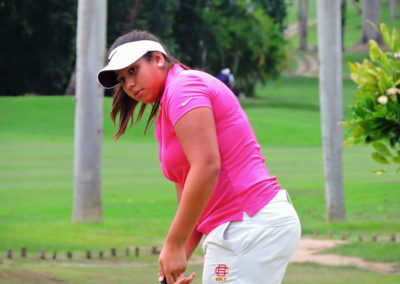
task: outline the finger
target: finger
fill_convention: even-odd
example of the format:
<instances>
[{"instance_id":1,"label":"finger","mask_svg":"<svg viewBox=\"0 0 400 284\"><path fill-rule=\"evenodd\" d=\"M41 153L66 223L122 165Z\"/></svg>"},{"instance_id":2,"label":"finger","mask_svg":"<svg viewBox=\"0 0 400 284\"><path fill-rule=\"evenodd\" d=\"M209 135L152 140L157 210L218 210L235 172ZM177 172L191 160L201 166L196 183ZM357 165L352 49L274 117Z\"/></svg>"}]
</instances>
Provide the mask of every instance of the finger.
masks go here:
<instances>
[{"instance_id":1,"label":"finger","mask_svg":"<svg viewBox=\"0 0 400 284\"><path fill-rule=\"evenodd\" d=\"M172 275L174 279L175 282L174 283L178 281L180 276L182 273L173 273Z\"/></svg>"},{"instance_id":2,"label":"finger","mask_svg":"<svg viewBox=\"0 0 400 284\"><path fill-rule=\"evenodd\" d=\"M165 278L165 274L163 268L162 263L163 262L159 261L159 272L158 274L159 278L159 282L162 282Z\"/></svg>"},{"instance_id":3,"label":"finger","mask_svg":"<svg viewBox=\"0 0 400 284\"><path fill-rule=\"evenodd\" d=\"M181 283L178 281L182 281L181 280L186 278L185 273L181 274L177 280L177 283Z\"/></svg>"},{"instance_id":4,"label":"finger","mask_svg":"<svg viewBox=\"0 0 400 284\"><path fill-rule=\"evenodd\" d=\"M188 280L189 281L186 283L191 283L189 282L193 281L194 277L195 279L196 273L195 272L193 273L187 278Z\"/></svg>"},{"instance_id":5,"label":"finger","mask_svg":"<svg viewBox=\"0 0 400 284\"><path fill-rule=\"evenodd\" d=\"M173 280L173 282L169 282L168 280L168 283L175 283L179 280L180 276L185 272L181 273L177 272L179 273L174 272L176 273L171 273L170 275ZM168 276L168 271L167 274Z\"/></svg>"},{"instance_id":6,"label":"finger","mask_svg":"<svg viewBox=\"0 0 400 284\"><path fill-rule=\"evenodd\" d=\"M172 275L170 274L166 274L166 277L165 275L167 283L175 283L176 282Z\"/></svg>"},{"instance_id":7,"label":"finger","mask_svg":"<svg viewBox=\"0 0 400 284\"><path fill-rule=\"evenodd\" d=\"M194 273L192 273L189 277L185 278L187 277L182 278L177 282L175 283L178 284L187 284L192 282L195 277L196 274Z\"/></svg>"}]
</instances>

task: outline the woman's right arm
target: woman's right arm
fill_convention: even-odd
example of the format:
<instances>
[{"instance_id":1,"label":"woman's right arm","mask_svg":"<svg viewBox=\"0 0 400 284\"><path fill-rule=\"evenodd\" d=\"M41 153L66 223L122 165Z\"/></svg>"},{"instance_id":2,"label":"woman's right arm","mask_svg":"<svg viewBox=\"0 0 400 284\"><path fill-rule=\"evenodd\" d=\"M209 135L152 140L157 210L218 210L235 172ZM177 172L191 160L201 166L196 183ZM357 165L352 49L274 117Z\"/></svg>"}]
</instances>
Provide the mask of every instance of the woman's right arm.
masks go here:
<instances>
[{"instance_id":1,"label":"woman's right arm","mask_svg":"<svg viewBox=\"0 0 400 284\"><path fill-rule=\"evenodd\" d=\"M200 231L199 233L195 228L186 242L185 245L185 249L187 258L188 260L191 256L193 252L199 243L203 235ZM179 183L175 183L176 193L177 194L178 206L180 201L182 192L181 191L181 187Z\"/></svg>"}]
</instances>

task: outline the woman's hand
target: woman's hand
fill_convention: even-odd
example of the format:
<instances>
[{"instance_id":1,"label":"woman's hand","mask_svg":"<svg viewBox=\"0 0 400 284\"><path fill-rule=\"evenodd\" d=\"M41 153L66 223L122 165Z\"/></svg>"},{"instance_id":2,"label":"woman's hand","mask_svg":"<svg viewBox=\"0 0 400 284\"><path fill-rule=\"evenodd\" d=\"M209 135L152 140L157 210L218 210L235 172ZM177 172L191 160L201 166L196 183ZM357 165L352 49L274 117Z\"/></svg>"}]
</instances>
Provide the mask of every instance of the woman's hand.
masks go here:
<instances>
[{"instance_id":1,"label":"woman's hand","mask_svg":"<svg viewBox=\"0 0 400 284\"><path fill-rule=\"evenodd\" d=\"M187 284L192 282L195 277L195 275L197 274L193 273L188 277L187 277L183 274L180 276L178 280L175 284Z\"/></svg>"},{"instance_id":2,"label":"woman's hand","mask_svg":"<svg viewBox=\"0 0 400 284\"><path fill-rule=\"evenodd\" d=\"M173 245L166 243L163 248L160 254L159 259L159 275L161 279L166 278L168 284L172 284L177 282L180 277L182 275L185 273L187 265L187 259L184 244L180 245ZM179 283L191 283L189 282L178 282Z\"/></svg>"},{"instance_id":3,"label":"woman's hand","mask_svg":"<svg viewBox=\"0 0 400 284\"><path fill-rule=\"evenodd\" d=\"M185 245L195 229L196 224L207 205L217 183L220 167L220 158L218 142L215 123L213 113L211 109L206 107L199 107L188 112L180 118L174 127L175 132L181 145L190 166L183 189L178 196L180 200L177 211L166 238L165 244L159 258L159 268L160 276L165 276L168 284L176 283L180 276L185 272L187 265L187 258L191 253L197 244L201 237L200 233L194 235L187 247L187 253L185 249ZM191 281L190 277L180 283L189 283L186 281Z\"/></svg>"},{"instance_id":4,"label":"woman's hand","mask_svg":"<svg viewBox=\"0 0 400 284\"><path fill-rule=\"evenodd\" d=\"M194 273L193 273L188 277L185 276L185 274L183 274L178 278L177 282L174 283L177 284L188 284L192 282L196 275L195 271ZM162 284L166 282L162 282L163 277L160 277L159 280ZM168 281L167 283L169 283Z\"/></svg>"}]
</instances>

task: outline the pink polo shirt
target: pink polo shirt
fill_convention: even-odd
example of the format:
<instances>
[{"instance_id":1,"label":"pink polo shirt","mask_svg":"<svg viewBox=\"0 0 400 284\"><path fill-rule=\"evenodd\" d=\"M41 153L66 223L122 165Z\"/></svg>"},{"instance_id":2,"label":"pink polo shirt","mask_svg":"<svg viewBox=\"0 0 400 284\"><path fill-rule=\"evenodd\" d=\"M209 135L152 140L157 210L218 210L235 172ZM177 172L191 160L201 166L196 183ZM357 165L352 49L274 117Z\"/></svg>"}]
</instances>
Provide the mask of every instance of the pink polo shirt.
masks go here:
<instances>
[{"instance_id":1,"label":"pink polo shirt","mask_svg":"<svg viewBox=\"0 0 400 284\"><path fill-rule=\"evenodd\" d=\"M190 167L179 141L174 131L174 126L179 119L189 111L199 107L207 107L212 109L215 121L221 162L217 184L208 203L197 224L197 231L207 234L220 225L229 221L242 221L244 211L250 216L254 215L272 199L280 188L275 176L270 175L265 165L260 146L251 127L247 116L241 107L237 99L228 87L216 78L204 72L193 70L185 70L177 64L169 72L166 80L165 89L161 101L160 112L156 122L155 135L159 143L159 155L162 171L166 178L181 185L182 190L185 191L185 181Z\"/></svg>"}]
</instances>

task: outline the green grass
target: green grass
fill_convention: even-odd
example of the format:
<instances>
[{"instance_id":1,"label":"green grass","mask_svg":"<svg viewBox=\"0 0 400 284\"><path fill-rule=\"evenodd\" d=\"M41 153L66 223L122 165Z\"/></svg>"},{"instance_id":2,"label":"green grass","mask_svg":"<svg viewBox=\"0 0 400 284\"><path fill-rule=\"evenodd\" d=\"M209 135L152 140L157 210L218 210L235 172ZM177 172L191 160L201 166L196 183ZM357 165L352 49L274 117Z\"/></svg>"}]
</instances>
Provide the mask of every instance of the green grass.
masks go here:
<instances>
[{"instance_id":1,"label":"green grass","mask_svg":"<svg viewBox=\"0 0 400 284\"><path fill-rule=\"evenodd\" d=\"M73 171L73 100L69 97L1 97L0 102L0 113L7 109L8 114L1 117L0 168L0 198L3 202L0 208L0 250L26 245L35 251L42 247L50 247L65 251L71 249L82 251L88 248L95 249L114 246L121 248L130 245L150 246L161 245L176 208L173 186L164 179L159 168L157 147L151 132L145 138L141 132L137 133L130 130L121 141L112 142L113 125L106 119L111 99L105 98L105 121L103 153L103 190L104 224L82 225L70 225L72 205ZM261 87L257 103L247 102L243 104L262 145L270 172L277 176L283 187L289 189L302 221L304 233L311 234L316 229L327 235L329 230L335 230L338 235L344 230L353 232L354 236L359 233L387 235L400 231L398 221L400 213L397 205L400 201L398 175L393 172L378 176L370 172L378 166L369 158L369 147L355 147L344 150L344 182L346 201L347 223L325 223L324 218L324 186L317 92L317 79L284 79L279 90L269 86ZM9 127L3 127L8 122Z\"/></svg>"},{"instance_id":2,"label":"green grass","mask_svg":"<svg viewBox=\"0 0 400 284\"><path fill-rule=\"evenodd\" d=\"M48 96L44 97L31 95L16 97L3 97L1 106L0 125L1 141L33 141L60 142L73 141L74 121L75 106L74 97L70 96ZM106 142L111 142L115 131L112 122L109 117L111 106L111 98L106 96L104 106L104 137ZM143 136L145 124L142 122L130 131L130 135L123 136L120 141L151 141L153 137L151 128L148 136Z\"/></svg>"},{"instance_id":3,"label":"green grass","mask_svg":"<svg viewBox=\"0 0 400 284\"><path fill-rule=\"evenodd\" d=\"M297 7L298 1L294 0L285 0L285 1L287 5L287 19L286 19L288 23L292 23L297 22ZM316 18L317 14L317 11L316 0L309 0L309 11L308 16L309 14L309 19L313 19Z\"/></svg>"},{"instance_id":4,"label":"green grass","mask_svg":"<svg viewBox=\"0 0 400 284\"><path fill-rule=\"evenodd\" d=\"M77 264L68 263L66 266L59 262L52 262L48 263L44 262L32 263L31 261L27 263L21 262L12 264L12 270L9 269L11 266L0 266L0 283L41 283L41 284L58 282L67 283L92 284L103 283L119 283L150 284L157 283L158 275L157 277L158 267L155 261L144 266L120 265L107 261L92 261L89 263L85 262ZM196 272L198 276L192 283L197 284L201 284L202 265L189 266L190 271ZM10 278L13 282L7 282Z\"/></svg>"},{"instance_id":5,"label":"green grass","mask_svg":"<svg viewBox=\"0 0 400 284\"><path fill-rule=\"evenodd\" d=\"M368 58L368 47L365 47L360 50L359 48L354 49L353 46L355 46L360 38L362 26L362 15L357 13L351 1L347 2L345 33L344 36L344 50L342 54L342 74L344 79L350 79L350 69L348 65L348 61L355 62L362 62L363 58ZM288 67L286 71L289 75L295 72L297 67L296 57L303 57L307 55L317 56L316 49L318 42L318 37L317 24L309 26L307 39L309 51L298 51L299 43L299 38L297 34L288 39L289 50L291 50ZM394 20L390 18L390 12L389 1L382 1L380 22L386 24L389 30L400 27L400 17ZM286 2L291 3L288 7L288 14L287 23L292 24L297 22L297 1L293 1L287 0ZM316 5L317 1L309 1L309 20L315 19L317 18ZM400 5L398 5L399 15L400 13Z\"/></svg>"},{"instance_id":6,"label":"green grass","mask_svg":"<svg viewBox=\"0 0 400 284\"><path fill-rule=\"evenodd\" d=\"M84 262L84 252L89 249L95 253L115 247L120 255L126 246L138 246L148 251L152 245L161 246L176 208L176 201L173 187L161 174L158 159L158 149L151 130L147 136L142 136L143 125L139 124L137 129L132 129L118 142L112 142L113 127L108 118L111 99L106 97L104 110L103 179L102 185L104 224L71 224L73 181L73 143L74 103L71 97L52 97L26 96L26 97L0 97L0 201L0 260L5 258L6 248L12 248L17 251L23 246L27 246L29 255L37 254L40 248L45 248L49 253L55 249L64 259L54 263L50 262L35 265L36 260L22 261L16 260L11 266L0 266L0 275L9 275L17 279L27 274L30 278L47 276L72 282L87 283L106 283L128 283L133 276L136 283L152 283L157 271L157 265L141 268L94 268L65 267L61 264L65 259L65 252L71 249L77 258L74 262ZM370 148L361 146L344 150L344 184L347 222L326 223L324 219L324 185L320 131L318 93L318 81L314 79L283 78L278 89L274 85L258 86L258 96L255 101L245 100L243 104L263 147L269 170L290 193L301 220L304 234L310 237L317 228L321 237L328 237L328 231L333 230L335 238L340 238L341 232L346 231L350 240L355 240L361 232L367 240L374 234L386 239L393 233L399 233L400 179L393 171L378 177L370 172L378 166L369 158ZM305 269L314 272L315 276L302 275L302 283L316 283L322 279L329 279L339 271L342 276L337 283L362 283L379 279L394 283L395 275L382 276L356 269L290 265L285 283L293 282L298 270ZM381 246L375 250L372 243L363 243L360 249L358 242L352 242L337 253L360 256L369 259L373 250L379 255L378 261L399 261L398 243ZM141 258L123 259L129 262L156 262L156 257L150 257L149 252ZM354 86L345 83L345 102L351 99ZM201 275L201 265L195 268Z\"/></svg>"},{"instance_id":7,"label":"green grass","mask_svg":"<svg viewBox=\"0 0 400 284\"><path fill-rule=\"evenodd\" d=\"M350 1L347 2L346 17L346 24L344 38L344 47L350 47L356 44L360 38L362 27L362 15L357 13L354 7ZM390 10L389 1L382 1L381 8L381 13L380 22L385 23L390 30L394 27L398 28L400 25L400 18L394 19L394 20L390 18ZM297 1L292 1L288 0L286 1L293 4L288 6L288 14L287 23L297 23ZM317 25L314 25L308 28L308 47L316 46L318 41ZM309 3L309 20L317 18L317 9L316 0L310 0ZM295 50L299 45L299 40L297 34L290 39L290 46ZM400 6L398 6L398 11L400 15Z\"/></svg>"},{"instance_id":8,"label":"green grass","mask_svg":"<svg viewBox=\"0 0 400 284\"><path fill-rule=\"evenodd\" d=\"M399 262L400 248L399 244L393 243L388 243L366 242L353 242L325 251L325 252L345 255L349 255L360 256L369 261L381 262L382 261Z\"/></svg>"},{"instance_id":9,"label":"green grass","mask_svg":"<svg viewBox=\"0 0 400 284\"><path fill-rule=\"evenodd\" d=\"M25 97L0 97L0 199L4 201L0 209L0 251L10 247L17 248L24 245L35 251L42 247L49 247L64 251L71 249L81 251L106 247L124 247L130 245L148 246L161 245L176 208L176 202L171 185L161 175L158 160L157 147L151 129L147 135L143 135L144 123L139 123L117 142L111 141L115 130L108 116L112 99L105 97L104 108L103 182L103 197L104 225L70 225L72 205L74 101L72 97L53 97L25 96ZM257 98L242 102L265 154L270 172L277 176L283 187L289 189L301 219L304 233L310 235L317 229L325 236L333 229L338 238L343 230L355 239L360 232L370 236L375 233L386 236L400 231L398 223L399 215L399 178L393 171L381 176L372 175L371 171L378 167L370 158L370 148L361 146L344 150L344 182L347 222L341 223L325 223L324 186L320 126L318 87L318 78L284 78L277 85L273 83L257 86ZM343 81L344 116L348 113L347 109L354 94L355 85L349 80ZM350 53L346 60L354 60Z\"/></svg>"},{"instance_id":10,"label":"green grass","mask_svg":"<svg viewBox=\"0 0 400 284\"><path fill-rule=\"evenodd\" d=\"M100 283L122 283L149 284L156 283L158 267L154 263L146 266L114 265L108 261L92 261L89 263L82 262L77 264L51 261L27 262L19 261L11 264L7 264L0 266L0 283L39 283L44 284L57 282L70 283L95 284ZM391 275L377 274L364 270L351 267L333 267L308 263L304 264L289 264L283 282L284 284L299 283L318 284L322 283L327 284L373 284L377 283L396 284L400 282L400 275ZM201 283L202 265L190 265L187 271L196 272L197 276L192 283L197 284Z\"/></svg>"},{"instance_id":11,"label":"green grass","mask_svg":"<svg viewBox=\"0 0 400 284\"><path fill-rule=\"evenodd\" d=\"M375 274L365 270L357 269L350 267L339 267L325 266L313 264L295 264L293 265L289 265L283 281L284 284L298 283L317 284L372 284L379 283L392 284L399 283L400 279L400 275L389 275Z\"/></svg>"}]
</instances>

